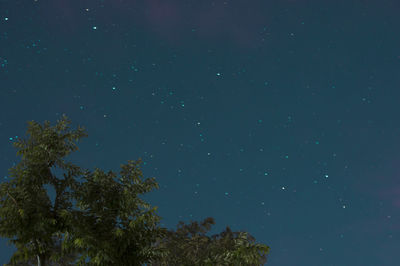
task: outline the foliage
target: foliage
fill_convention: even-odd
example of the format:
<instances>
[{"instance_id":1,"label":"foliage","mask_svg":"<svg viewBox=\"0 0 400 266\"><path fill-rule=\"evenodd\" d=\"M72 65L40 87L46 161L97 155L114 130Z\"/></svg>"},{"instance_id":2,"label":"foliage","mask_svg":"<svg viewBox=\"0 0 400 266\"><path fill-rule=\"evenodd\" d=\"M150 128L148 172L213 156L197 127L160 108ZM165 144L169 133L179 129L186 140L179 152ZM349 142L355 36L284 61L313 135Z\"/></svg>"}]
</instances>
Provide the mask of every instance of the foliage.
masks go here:
<instances>
[{"instance_id":1,"label":"foliage","mask_svg":"<svg viewBox=\"0 0 400 266\"><path fill-rule=\"evenodd\" d=\"M119 179L111 170L107 173L97 168L92 172L66 162L62 158L78 149L74 142L87 135L82 127L68 132L70 122L64 114L62 120L52 128L47 120L43 126L33 121L28 122L28 140L20 140L13 144L18 150L17 155L22 155L21 163L10 169L10 181L0 184L0 236L12 238L9 242L16 245L17 250L12 256L8 265L42 265L142 265L146 263L153 266L164 265L257 265L265 263L269 247L261 244L252 244L254 238L244 232L231 232L228 226L222 234L209 237L205 235L215 221L211 218L204 219L200 227L196 222L186 226L181 221L176 232L158 226L160 218L156 213L157 209L139 198L139 194L146 193L159 186L152 177L142 181L141 160L134 161L129 160L127 164L122 164ZM44 187L47 183L55 187L56 195L53 206ZM65 171L63 180L51 174L52 167L57 167ZM78 182L76 177L80 177L84 182ZM72 200L77 201L74 209Z\"/></svg>"},{"instance_id":2,"label":"foliage","mask_svg":"<svg viewBox=\"0 0 400 266\"><path fill-rule=\"evenodd\" d=\"M97 169L93 174L69 163L64 162L63 157L78 149L72 141L77 141L86 135L81 127L77 131L67 132L70 121L64 116L55 127L51 127L49 122L45 121L44 126L30 121L27 133L31 137L26 141L21 139L13 145L19 149L16 155L22 155L22 161L10 170L11 181L0 184L0 236L12 238L9 242L16 245L17 250L10 259L10 263L24 262L36 258L43 266L50 261L56 262L62 257L75 252L82 254L81 259L91 256L91 264L102 265L124 263L128 260L139 264L151 256L156 257L160 254L157 249L151 247L151 243L165 231L161 228L156 228L156 222L160 219L154 216L155 208L144 212L140 207L150 209L149 205L137 197L137 193L144 193L157 186L153 179L140 180L141 170L136 168L140 162L129 161L127 165L122 165L120 184L112 179L115 175L111 172L105 174ZM53 185L56 192L54 207L44 187L45 183ZM64 234L64 240L61 245L61 254L54 251L54 236ZM63 179L56 178L51 172L53 165L67 171ZM80 184L74 177L83 175L88 181ZM72 209L71 199L76 199L78 206L84 209ZM121 227L116 225L117 217L120 221ZM65 190L70 188L71 192Z\"/></svg>"},{"instance_id":3,"label":"foliage","mask_svg":"<svg viewBox=\"0 0 400 266\"><path fill-rule=\"evenodd\" d=\"M256 240L252 236L245 232L232 232L228 226L222 233L209 237L204 234L210 230L212 224L215 224L213 217L208 217L199 225L197 221L185 226L183 222L179 222L176 232L168 230L166 238L157 240L156 245L168 249L169 255L161 259L152 261L148 266L175 265L264 265L266 261L266 256L269 252L269 247L262 244L251 244Z\"/></svg>"},{"instance_id":4,"label":"foliage","mask_svg":"<svg viewBox=\"0 0 400 266\"><path fill-rule=\"evenodd\" d=\"M0 236L12 238L9 242L15 244L17 250L11 258L11 262L24 261L32 257L38 257L45 266L45 261L54 259L51 251L55 234L68 230L69 226L61 215L62 211L70 212L72 204L68 201L70 197L69 192L64 190L68 187L74 187L77 183L73 177L82 174L80 168L69 163L65 163L62 159L73 151L78 150L77 146L72 142L86 136L82 127L75 131L68 131L68 119L64 116L55 127L50 127L50 123L46 120L43 126L33 122L28 122L29 126L27 133L30 137L28 141L19 140L13 144L18 150L16 155L22 155L21 162L9 170L11 181L0 184ZM57 193L53 207L43 186L50 183L55 189ZM67 171L62 180L55 178L50 169L54 166Z\"/></svg>"},{"instance_id":5,"label":"foliage","mask_svg":"<svg viewBox=\"0 0 400 266\"><path fill-rule=\"evenodd\" d=\"M85 175L86 181L74 194L79 206L84 211L76 212L73 222L76 226L66 236L65 247L82 247L85 251L78 263L83 263L86 258L90 258L90 265L140 265L152 258L163 255L159 248L151 247L157 238L165 236L166 230L157 226L160 219L155 213L158 207L151 208L149 204L140 199L137 194L149 192L158 185L153 178L143 181L139 178L143 175L139 167L141 159L136 162L129 160L127 165L121 165L120 182L115 181L116 175L112 172L105 173L97 168L92 174Z\"/></svg>"},{"instance_id":6,"label":"foliage","mask_svg":"<svg viewBox=\"0 0 400 266\"><path fill-rule=\"evenodd\" d=\"M71 266L76 265L76 262L80 255L78 252L71 252L70 254L66 254L62 255L61 243L62 241L62 236L58 236L57 235L53 236L54 244L54 245L50 250L51 254L54 254L54 256L58 256L60 259L57 261L51 261L46 265L53 266ZM10 265L17 266L37 265L37 259L35 256L34 258L30 258L29 260L22 262L18 262L6 264L5 266L12 266Z\"/></svg>"}]
</instances>

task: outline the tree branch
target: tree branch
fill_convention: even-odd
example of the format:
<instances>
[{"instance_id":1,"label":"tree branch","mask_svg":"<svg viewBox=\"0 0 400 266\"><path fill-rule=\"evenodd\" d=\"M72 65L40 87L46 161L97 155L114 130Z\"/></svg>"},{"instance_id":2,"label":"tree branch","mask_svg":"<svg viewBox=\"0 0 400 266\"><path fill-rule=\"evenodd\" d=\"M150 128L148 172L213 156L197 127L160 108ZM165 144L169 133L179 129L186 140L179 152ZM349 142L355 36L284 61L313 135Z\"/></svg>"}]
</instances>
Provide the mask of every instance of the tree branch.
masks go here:
<instances>
[{"instance_id":1,"label":"tree branch","mask_svg":"<svg viewBox=\"0 0 400 266\"><path fill-rule=\"evenodd\" d=\"M11 196L8 190L7 189L7 193L9 197L13 200L17 207L19 207L18 203L17 202L14 198L14 197Z\"/></svg>"}]
</instances>

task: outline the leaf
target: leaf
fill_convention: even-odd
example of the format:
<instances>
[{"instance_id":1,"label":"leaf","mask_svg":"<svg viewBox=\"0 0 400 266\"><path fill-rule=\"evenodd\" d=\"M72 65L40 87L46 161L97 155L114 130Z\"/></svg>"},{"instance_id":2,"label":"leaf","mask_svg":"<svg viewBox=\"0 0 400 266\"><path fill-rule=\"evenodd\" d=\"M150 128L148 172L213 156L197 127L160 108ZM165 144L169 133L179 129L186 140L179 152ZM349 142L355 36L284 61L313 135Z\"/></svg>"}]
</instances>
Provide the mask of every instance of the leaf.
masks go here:
<instances>
[{"instance_id":1,"label":"leaf","mask_svg":"<svg viewBox=\"0 0 400 266\"><path fill-rule=\"evenodd\" d=\"M74 244L79 247L83 247L83 240L79 238L78 238L74 240Z\"/></svg>"},{"instance_id":2,"label":"leaf","mask_svg":"<svg viewBox=\"0 0 400 266\"><path fill-rule=\"evenodd\" d=\"M116 236L119 237L123 235L123 230L119 228L118 228L115 233Z\"/></svg>"}]
</instances>

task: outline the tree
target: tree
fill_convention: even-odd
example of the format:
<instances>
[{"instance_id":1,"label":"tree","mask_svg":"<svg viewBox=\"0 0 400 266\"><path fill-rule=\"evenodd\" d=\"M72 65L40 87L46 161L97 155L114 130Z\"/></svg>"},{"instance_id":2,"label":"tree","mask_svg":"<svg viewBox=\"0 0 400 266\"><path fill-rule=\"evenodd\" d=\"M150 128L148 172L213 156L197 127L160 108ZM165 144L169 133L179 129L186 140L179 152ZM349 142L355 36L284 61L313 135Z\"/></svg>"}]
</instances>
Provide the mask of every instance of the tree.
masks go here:
<instances>
[{"instance_id":1,"label":"tree","mask_svg":"<svg viewBox=\"0 0 400 266\"><path fill-rule=\"evenodd\" d=\"M68 128L65 116L64 120L60 121L56 127L52 128L47 120L42 127L34 122L28 122L29 126L27 133L31 136L28 141L20 140L13 144L18 150L17 155L22 155L21 163L10 169L11 182L2 182L0 186L0 235L4 237L17 237L10 240L17 248L11 259L12 263L26 260L32 257L36 257L39 265L46 265L46 261L50 259L51 249L54 245L53 237L56 233L67 231L69 226L64 218L60 215L62 210L70 210L72 204L66 200L70 195L64 190L69 186L75 186L76 182L73 177L82 174L81 168L65 162L61 158L78 149L72 140L78 140L86 135L81 128L73 132L65 132ZM57 193L53 206L43 185L48 184L53 185ZM66 170L65 178L61 180L52 175L51 170L53 166Z\"/></svg>"},{"instance_id":2,"label":"tree","mask_svg":"<svg viewBox=\"0 0 400 266\"><path fill-rule=\"evenodd\" d=\"M9 265L96 265L142 265L146 262L155 265L257 265L266 261L265 255L269 252L269 247L261 244L251 244L255 239L244 232L233 232L227 227L225 231L210 238L204 235L214 222L213 218L208 218L199 226L197 222L187 226L180 222L181 228L174 232L158 226L160 218L156 213L157 209L139 198L139 194L148 192L159 186L152 177L142 180L141 159L135 161L129 160L127 164L121 166L120 177L111 171L107 173L97 168L91 173L63 160L65 156L78 149L74 142L86 136L82 127L74 131L68 131L70 122L64 114L63 119L53 128L47 120L43 126L33 121L28 122L28 141L20 140L13 145L19 149L16 155L22 155L21 163L10 169L10 181L0 184L0 236L12 238L9 242L16 244L17 250L12 256ZM50 184L55 188L56 196L53 206L43 185ZM60 179L51 173L52 167L58 167L68 173L63 173L64 179ZM84 182L78 182L77 177L81 177ZM72 205L72 200L76 200L76 206Z\"/></svg>"},{"instance_id":3,"label":"tree","mask_svg":"<svg viewBox=\"0 0 400 266\"><path fill-rule=\"evenodd\" d=\"M46 121L43 126L33 121L29 122L27 133L30 137L27 141L20 140L13 144L18 150L17 155L22 155L21 162L9 170L11 181L0 184L0 236L12 238L9 242L16 245L17 250L10 259L11 264L35 258L40 266L45 266L49 262L57 262L61 257L77 252L82 254L81 259L92 256L92 264L101 265L108 265L129 259L138 265L151 256L159 256L158 249L150 247L155 238L163 236L164 229L154 226L160 218L154 216L155 208L144 212L140 207L150 209L149 205L138 198L136 194L146 192L158 186L153 179L142 181L140 177L140 169L134 169L140 162L128 161L128 165L122 165L122 185L112 179L115 175L111 172L105 174L98 169L92 174L70 163L66 163L62 158L78 149L74 142L87 135L82 128L68 132L70 120L64 115L55 127L50 127L50 122ZM55 188L56 194L54 207L43 185L50 184ZM54 251L54 236L65 235L61 245L61 254ZM53 166L67 171L63 179L59 179L50 172ZM75 178L82 175L89 181L80 184ZM77 206L84 209L72 209L72 199L77 199ZM118 217L123 227L115 225ZM71 193L65 189L72 189Z\"/></svg>"},{"instance_id":4,"label":"tree","mask_svg":"<svg viewBox=\"0 0 400 266\"><path fill-rule=\"evenodd\" d=\"M158 239L155 245L167 249L170 255L161 259L152 261L148 266L179 265L264 265L267 260L266 256L269 252L270 248L262 244L252 244L256 239L245 232L232 232L228 226L222 233L209 237L204 234L211 229L211 225L215 224L213 217L207 217L200 225L196 222L192 222L185 226L183 222L179 222L176 232L168 230L166 239Z\"/></svg>"}]
</instances>

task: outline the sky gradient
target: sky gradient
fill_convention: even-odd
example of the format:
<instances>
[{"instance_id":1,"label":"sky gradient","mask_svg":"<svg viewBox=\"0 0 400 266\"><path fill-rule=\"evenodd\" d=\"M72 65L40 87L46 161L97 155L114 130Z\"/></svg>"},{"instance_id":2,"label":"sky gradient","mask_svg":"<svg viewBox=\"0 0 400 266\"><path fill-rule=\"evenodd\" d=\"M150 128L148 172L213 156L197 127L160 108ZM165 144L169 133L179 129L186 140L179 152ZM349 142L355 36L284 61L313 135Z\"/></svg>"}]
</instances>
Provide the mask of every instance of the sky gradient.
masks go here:
<instances>
[{"instance_id":1,"label":"sky gradient","mask_svg":"<svg viewBox=\"0 0 400 266\"><path fill-rule=\"evenodd\" d=\"M18 138L26 138L27 121L43 122L48 119L53 126L64 112L72 121L72 128L84 126L89 136L77 144L80 150L65 159L84 168L119 172L121 163L142 158L144 177L155 177L161 188L141 197L159 208L163 226L175 229L179 221L201 221L210 215L216 222L209 235L219 233L229 225L233 231L244 230L272 249L266 266L396 266L400 258L400 33L399 1L312 1L302 0L260 1L177 1L133 1L0 0L0 180L7 183L9 169L20 160L12 143ZM0 238L0 264L7 263L16 247L6 245L7 239Z\"/></svg>"}]
</instances>

